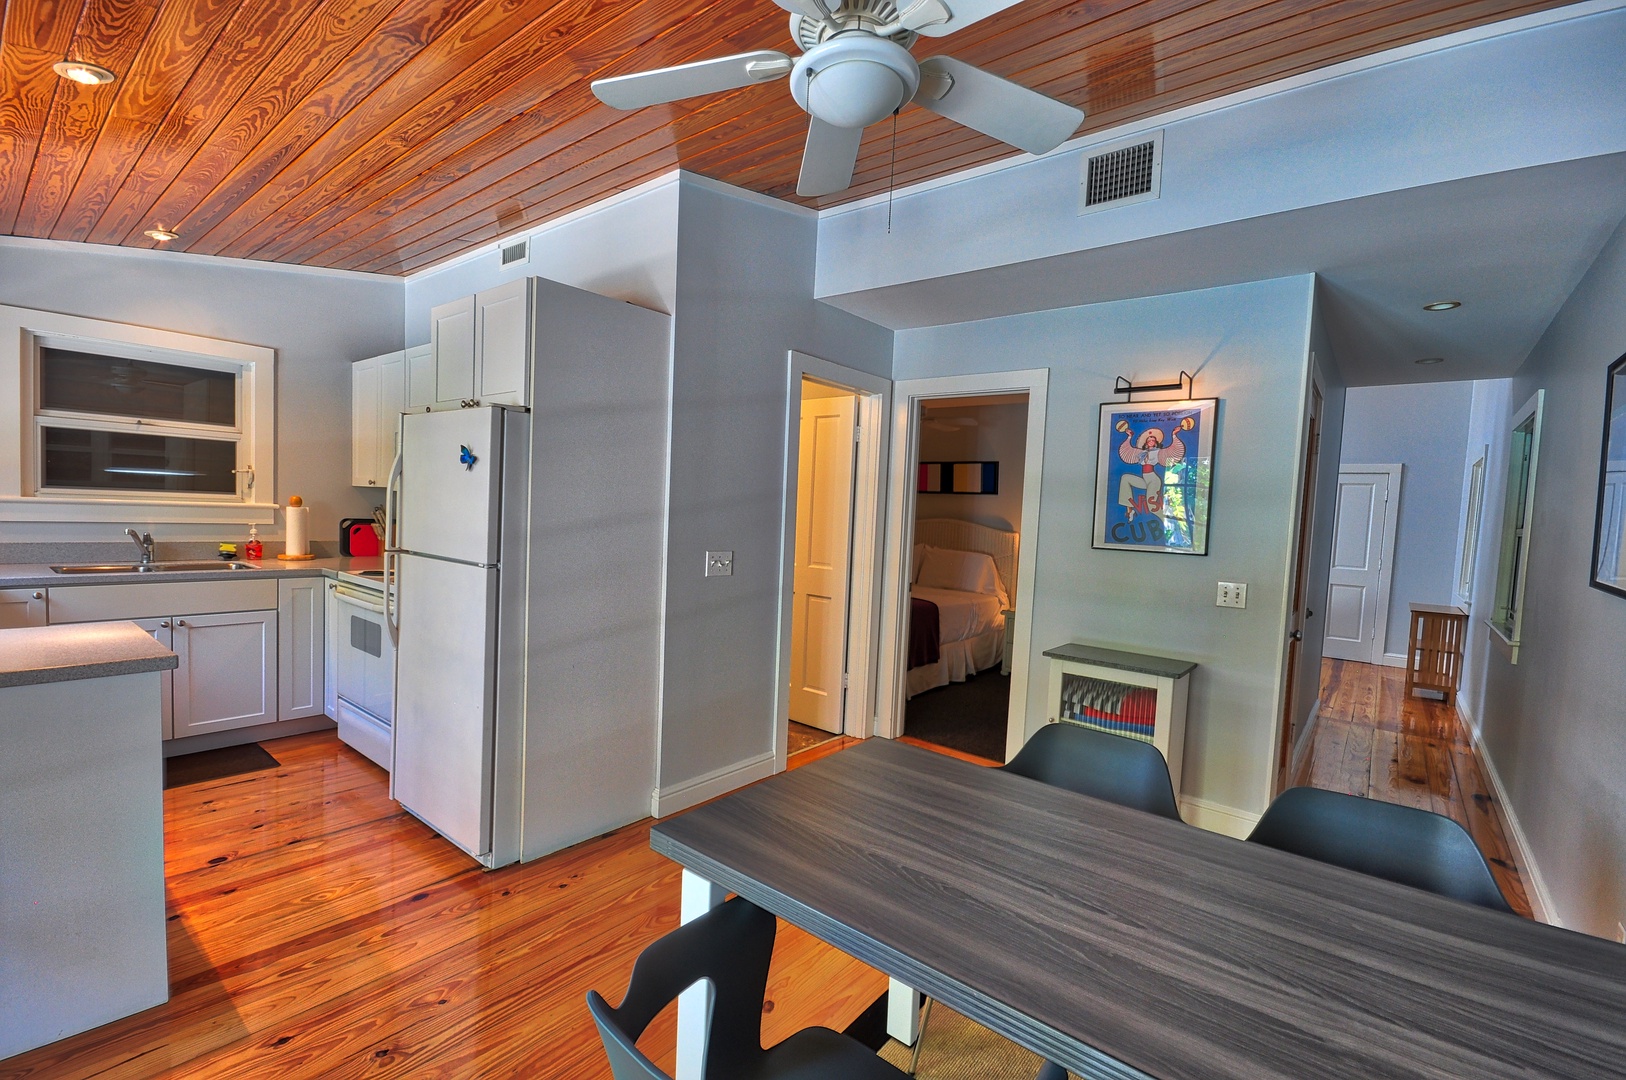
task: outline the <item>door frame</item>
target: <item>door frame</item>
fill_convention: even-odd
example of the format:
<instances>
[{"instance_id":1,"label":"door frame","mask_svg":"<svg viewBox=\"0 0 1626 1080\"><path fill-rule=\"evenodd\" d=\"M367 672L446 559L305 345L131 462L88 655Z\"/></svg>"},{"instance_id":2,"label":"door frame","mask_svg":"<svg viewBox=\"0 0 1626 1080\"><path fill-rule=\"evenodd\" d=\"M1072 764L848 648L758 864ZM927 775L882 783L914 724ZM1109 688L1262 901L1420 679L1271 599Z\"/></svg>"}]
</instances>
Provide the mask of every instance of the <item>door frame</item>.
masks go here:
<instances>
[{"instance_id":1,"label":"door frame","mask_svg":"<svg viewBox=\"0 0 1626 1080\"><path fill-rule=\"evenodd\" d=\"M1287 616L1284 631L1284 681L1283 696L1271 742L1276 749L1272 767L1271 799L1285 789L1300 759L1300 752L1317 723L1319 704L1313 705L1303 728L1290 743L1297 705L1297 687L1301 681L1305 622L1298 614L1306 609L1315 583L1309 580L1314 554L1316 516L1323 508L1318 489L1325 459L1321 448L1328 395L1316 367L1316 353L1310 352L1311 377L1301 426L1300 487L1296 500L1298 508L1289 575Z\"/></svg>"},{"instance_id":2,"label":"door frame","mask_svg":"<svg viewBox=\"0 0 1626 1080\"><path fill-rule=\"evenodd\" d=\"M1027 393L1028 401L1022 516L1019 539L1014 626L1007 626L1007 635L1012 635L1012 676L1008 712L1005 756L1007 761L1025 744L1033 604L1049 368L895 381L893 388L893 416L885 540L884 584L879 656L875 733L891 739L903 735L908 624L908 580L916 504L916 484L910 481L917 471L920 403L932 399Z\"/></svg>"},{"instance_id":3,"label":"door frame","mask_svg":"<svg viewBox=\"0 0 1626 1080\"><path fill-rule=\"evenodd\" d=\"M1391 666L1404 666L1404 657L1398 662L1389 660L1386 645L1387 626L1391 589L1394 570L1394 558L1403 468L1402 464L1353 464L1340 461L1339 472L1340 486L1345 473L1384 473L1388 475L1388 488L1380 550L1381 567L1379 572L1377 610L1375 614L1374 637L1368 663ZM1339 504L1335 494L1334 507L1335 516ZM1336 516L1334 523L1335 532L1337 527Z\"/></svg>"},{"instance_id":4,"label":"door frame","mask_svg":"<svg viewBox=\"0 0 1626 1080\"><path fill-rule=\"evenodd\" d=\"M787 405L780 559L781 564L774 725L774 772L784 771L788 752L789 680L791 661L795 541L803 378L852 392L857 399L858 445L855 467L846 654L847 686L842 708L842 735L865 739L873 733L875 682L875 644L881 596L882 525L887 493L882 464L887 457L889 430L885 420L892 406L892 381L791 349L787 355Z\"/></svg>"}]
</instances>

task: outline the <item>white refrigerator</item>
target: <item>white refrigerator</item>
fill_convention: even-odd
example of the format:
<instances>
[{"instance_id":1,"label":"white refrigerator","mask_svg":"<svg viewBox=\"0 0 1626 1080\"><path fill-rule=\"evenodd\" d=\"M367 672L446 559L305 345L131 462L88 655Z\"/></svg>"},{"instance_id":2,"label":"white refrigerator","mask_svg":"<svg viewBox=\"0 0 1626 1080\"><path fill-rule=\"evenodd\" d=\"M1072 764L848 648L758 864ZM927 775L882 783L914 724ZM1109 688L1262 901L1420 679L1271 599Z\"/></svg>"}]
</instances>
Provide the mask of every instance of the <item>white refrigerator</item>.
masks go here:
<instances>
[{"instance_id":1,"label":"white refrigerator","mask_svg":"<svg viewBox=\"0 0 1626 1080\"><path fill-rule=\"evenodd\" d=\"M387 567L394 583L387 618L396 643L396 688L390 795L414 815L488 868L517 860L524 689L524 572L529 479L530 415L520 408L480 407L403 415L399 450L387 494Z\"/></svg>"}]
</instances>

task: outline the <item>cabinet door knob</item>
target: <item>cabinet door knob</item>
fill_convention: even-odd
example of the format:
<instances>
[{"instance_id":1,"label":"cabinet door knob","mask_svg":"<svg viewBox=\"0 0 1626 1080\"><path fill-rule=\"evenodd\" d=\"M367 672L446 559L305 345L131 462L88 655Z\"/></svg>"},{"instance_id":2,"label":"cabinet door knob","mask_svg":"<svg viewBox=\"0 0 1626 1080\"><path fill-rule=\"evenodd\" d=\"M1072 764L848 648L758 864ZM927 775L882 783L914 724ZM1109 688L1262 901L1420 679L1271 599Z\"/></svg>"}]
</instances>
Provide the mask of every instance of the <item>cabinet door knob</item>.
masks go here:
<instances>
[{"instance_id":1,"label":"cabinet door knob","mask_svg":"<svg viewBox=\"0 0 1626 1080\"><path fill-rule=\"evenodd\" d=\"M170 628L171 624L168 620L164 620L159 622L159 628Z\"/></svg>"},{"instance_id":2,"label":"cabinet door knob","mask_svg":"<svg viewBox=\"0 0 1626 1080\"><path fill-rule=\"evenodd\" d=\"M38 591L32 592L32 599L39 600L45 599L45 593Z\"/></svg>"},{"instance_id":3,"label":"cabinet door knob","mask_svg":"<svg viewBox=\"0 0 1626 1080\"><path fill-rule=\"evenodd\" d=\"M175 619L175 625L179 627L184 627L186 624L184 619Z\"/></svg>"}]
</instances>

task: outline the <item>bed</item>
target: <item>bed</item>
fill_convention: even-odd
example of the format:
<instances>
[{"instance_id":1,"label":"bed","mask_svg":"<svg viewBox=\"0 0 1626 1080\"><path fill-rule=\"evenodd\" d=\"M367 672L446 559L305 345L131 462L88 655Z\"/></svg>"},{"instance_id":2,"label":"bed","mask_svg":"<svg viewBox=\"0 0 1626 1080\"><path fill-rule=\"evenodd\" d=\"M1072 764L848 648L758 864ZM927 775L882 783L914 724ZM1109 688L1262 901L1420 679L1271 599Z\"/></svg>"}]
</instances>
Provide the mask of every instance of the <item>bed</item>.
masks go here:
<instances>
[{"instance_id":1,"label":"bed","mask_svg":"<svg viewBox=\"0 0 1626 1080\"><path fill-rule=\"evenodd\" d=\"M1016 577L1018 534L954 519L933 518L916 521L910 582L910 626L906 698L954 682L962 682L975 673L1000 664L1007 631L1005 612L1012 607Z\"/></svg>"}]
</instances>

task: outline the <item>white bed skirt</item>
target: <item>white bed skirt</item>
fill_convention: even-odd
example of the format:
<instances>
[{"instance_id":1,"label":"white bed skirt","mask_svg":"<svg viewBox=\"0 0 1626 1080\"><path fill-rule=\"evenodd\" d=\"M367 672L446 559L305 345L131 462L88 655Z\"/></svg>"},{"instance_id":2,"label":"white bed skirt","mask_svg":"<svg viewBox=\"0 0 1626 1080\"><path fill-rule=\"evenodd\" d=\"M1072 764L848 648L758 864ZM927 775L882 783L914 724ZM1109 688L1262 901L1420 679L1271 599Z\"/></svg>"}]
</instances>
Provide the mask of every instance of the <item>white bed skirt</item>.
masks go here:
<instances>
[{"instance_id":1,"label":"white bed skirt","mask_svg":"<svg viewBox=\"0 0 1626 1080\"><path fill-rule=\"evenodd\" d=\"M1002 624L972 638L940 645L940 659L938 663L909 669L906 676L906 698L911 698L919 693L955 682L964 682L973 674L997 665L1002 661L1005 629Z\"/></svg>"}]
</instances>

